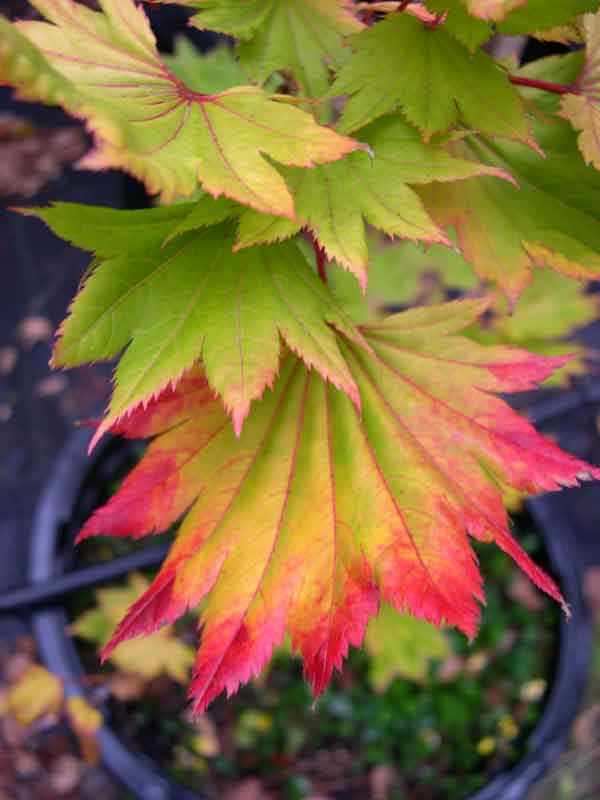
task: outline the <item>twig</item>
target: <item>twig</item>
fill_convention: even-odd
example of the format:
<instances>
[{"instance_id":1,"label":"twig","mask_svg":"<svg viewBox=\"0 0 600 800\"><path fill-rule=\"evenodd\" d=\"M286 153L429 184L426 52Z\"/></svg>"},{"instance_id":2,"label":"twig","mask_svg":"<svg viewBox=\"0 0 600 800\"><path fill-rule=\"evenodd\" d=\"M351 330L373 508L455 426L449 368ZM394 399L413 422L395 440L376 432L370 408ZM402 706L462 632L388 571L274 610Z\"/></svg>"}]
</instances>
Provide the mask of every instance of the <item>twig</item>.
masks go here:
<instances>
[{"instance_id":1,"label":"twig","mask_svg":"<svg viewBox=\"0 0 600 800\"><path fill-rule=\"evenodd\" d=\"M510 82L514 84L534 88L559 94L581 94L581 91L576 87L572 85L557 84L545 81L518 76L513 75L509 75Z\"/></svg>"}]
</instances>

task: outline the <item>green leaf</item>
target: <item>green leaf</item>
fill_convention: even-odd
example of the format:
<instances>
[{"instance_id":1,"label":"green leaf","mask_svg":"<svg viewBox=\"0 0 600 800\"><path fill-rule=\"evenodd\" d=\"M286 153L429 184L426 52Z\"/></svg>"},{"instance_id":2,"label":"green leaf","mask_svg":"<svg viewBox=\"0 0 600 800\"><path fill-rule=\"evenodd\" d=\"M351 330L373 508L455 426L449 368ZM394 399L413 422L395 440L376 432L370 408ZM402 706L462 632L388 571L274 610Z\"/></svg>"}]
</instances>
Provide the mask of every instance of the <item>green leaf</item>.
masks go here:
<instances>
[{"instance_id":1,"label":"green leaf","mask_svg":"<svg viewBox=\"0 0 600 800\"><path fill-rule=\"evenodd\" d=\"M529 34L533 35L570 22L579 14L597 9L600 4L597 0L532 0L464 0L427 0L427 6L431 11L448 14L443 26L472 51L497 32L509 35Z\"/></svg>"},{"instance_id":2,"label":"green leaf","mask_svg":"<svg viewBox=\"0 0 600 800\"><path fill-rule=\"evenodd\" d=\"M499 25L500 32L511 35L531 33L540 30L547 30L551 28L568 22L578 15L586 12L598 10L600 4L599 0L551 0L527 0L527 2L514 10Z\"/></svg>"},{"instance_id":3,"label":"green leaf","mask_svg":"<svg viewBox=\"0 0 600 800\"><path fill-rule=\"evenodd\" d=\"M268 0L244 0L240 4L239 0L147 0L147 2L157 4L172 3L201 10L193 19L196 27L226 34L239 38L250 38L264 22L271 9L272 2Z\"/></svg>"},{"instance_id":4,"label":"green leaf","mask_svg":"<svg viewBox=\"0 0 600 800\"><path fill-rule=\"evenodd\" d=\"M329 68L341 66L349 55L343 44L344 37L359 32L363 26L354 15L349 0L250 0L240 4L239 0L185 0L184 4L200 11L190 22L198 28L220 31L242 39L237 50L241 63L251 76L262 84L274 71L288 70L294 77L302 93L309 97L318 98L328 89Z\"/></svg>"},{"instance_id":5,"label":"green leaf","mask_svg":"<svg viewBox=\"0 0 600 800\"><path fill-rule=\"evenodd\" d=\"M363 289L367 283L368 255L365 221L391 236L449 244L447 237L430 219L417 195L407 184L417 184L465 179L490 171L489 167L469 161L452 157L441 144L424 144L416 130L398 117L389 117L373 123L359 132L359 139L369 145L371 154L363 152L352 154L338 163L309 170L286 170L284 176L293 193L298 223L249 211L242 214L238 238L238 247L281 240L295 233L303 226L309 229L329 256L354 273ZM492 169L490 173L502 177L503 173Z\"/></svg>"},{"instance_id":6,"label":"green leaf","mask_svg":"<svg viewBox=\"0 0 600 800\"><path fill-rule=\"evenodd\" d=\"M444 26L452 35L466 46L470 51L474 50L493 35L492 25L484 20L470 15L461 0L427 0L427 8L434 12L447 14Z\"/></svg>"},{"instance_id":7,"label":"green leaf","mask_svg":"<svg viewBox=\"0 0 600 800\"><path fill-rule=\"evenodd\" d=\"M587 293L581 283L546 269L535 270L531 284L523 291L514 309L509 309L504 297L500 296L488 314L465 332L470 338L488 345L507 345L518 346L538 355L555 357L570 354L570 360L547 380L545 385L561 385L570 376L584 371L587 350L581 343L567 338L577 328L595 321L598 313L598 303L595 295ZM363 324L382 319L393 308L439 303L458 290L464 294L482 289L470 265L455 250L434 244L426 249L408 242L391 243L372 240L370 244L369 290L364 295L344 271L330 266L328 273L330 289L340 304L356 323Z\"/></svg>"},{"instance_id":8,"label":"green leaf","mask_svg":"<svg viewBox=\"0 0 600 800\"><path fill-rule=\"evenodd\" d=\"M308 97L317 98L325 94L329 86L329 72L331 68L340 68L346 61L350 53L344 45L344 37L358 32L363 28L351 11L351 3L345 0L271 0L269 13L252 38L239 44L238 51L241 62L258 81L263 82L276 70L289 70L297 82L301 92Z\"/></svg>"},{"instance_id":9,"label":"green leaf","mask_svg":"<svg viewBox=\"0 0 600 800\"><path fill-rule=\"evenodd\" d=\"M233 253L234 226L228 222L197 232L187 232L164 246L120 255L98 264L88 277L60 330L53 363L66 367L113 357L126 347L115 373L115 387L108 412L97 433L97 438L120 417L158 393L201 358L213 389L219 393L232 415L238 433L252 401L261 396L277 375L280 355L280 337L308 364L358 402L357 388L339 351L331 325L354 341L363 342L362 337L336 305L330 293L308 266L293 242Z\"/></svg>"},{"instance_id":10,"label":"green leaf","mask_svg":"<svg viewBox=\"0 0 600 800\"><path fill-rule=\"evenodd\" d=\"M248 76L234 56L231 47L222 44L203 54L186 36L178 36L175 41L175 50L172 56L164 55L163 60L176 76L194 91L202 93L219 93L236 86L248 84Z\"/></svg>"},{"instance_id":11,"label":"green leaf","mask_svg":"<svg viewBox=\"0 0 600 800\"><path fill-rule=\"evenodd\" d=\"M20 208L21 213L38 217L46 222L55 233L84 250L90 251L102 258L116 257L122 254L143 254L162 245L165 240L185 231L197 229L221 222L239 212L239 207L230 201L223 198L215 200L208 196L192 203L184 203L141 210L125 211L102 207L58 202L47 208Z\"/></svg>"},{"instance_id":12,"label":"green leaf","mask_svg":"<svg viewBox=\"0 0 600 800\"><path fill-rule=\"evenodd\" d=\"M84 158L80 165L95 169L122 167L144 181L151 194L160 192L167 201L178 195L190 196L199 184L216 197L222 194L263 211L293 217L293 201L281 176L264 155L282 164L307 167L341 157L360 145L316 123L312 116L285 103L275 101L257 87L241 86L217 94L193 90L172 74L157 53L155 40L144 11L131 0L101 0L102 14L77 3L34 0L33 4L51 22L25 21L12 27L2 20L2 46L0 50L0 81L17 86L26 97L61 104L74 115L85 118L96 139L96 148Z\"/></svg>"},{"instance_id":13,"label":"green leaf","mask_svg":"<svg viewBox=\"0 0 600 800\"><path fill-rule=\"evenodd\" d=\"M576 136L567 123L555 117L546 117L534 127L536 136L545 153L545 157L517 143L487 141L471 137L454 145L456 154L498 167L514 176L519 187L484 177L465 182L459 190L451 184L430 186L419 190L429 211L439 224L455 226L462 253L482 279L497 282L513 301L530 281L533 267L544 265L576 278L591 279L600 276L600 177L596 171L584 164L577 148ZM537 62L521 73L528 76L563 77L579 63L579 58L558 57ZM528 96L544 95L541 107L547 113L557 101L547 93L528 90Z\"/></svg>"},{"instance_id":14,"label":"green leaf","mask_svg":"<svg viewBox=\"0 0 600 800\"><path fill-rule=\"evenodd\" d=\"M437 659L446 659L452 655L450 644L443 630L422 619L418 619L407 613L399 614L390 604L382 604L379 614L370 621L365 634L364 644L366 652L370 655L369 680L375 690L381 692L386 690L395 678L400 677L419 683L426 683L430 662Z\"/></svg>"},{"instance_id":15,"label":"green leaf","mask_svg":"<svg viewBox=\"0 0 600 800\"><path fill-rule=\"evenodd\" d=\"M329 285L334 296L354 322L361 325L380 320L389 314L392 308L415 306L443 301L447 297L442 290L444 286L467 291L478 287L478 282L471 268L455 250L448 247L434 244L424 249L419 245L408 242L390 242L371 236L369 240L369 280L366 293L362 292L349 273L332 265L328 269Z\"/></svg>"},{"instance_id":16,"label":"green leaf","mask_svg":"<svg viewBox=\"0 0 600 800\"><path fill-rule=\"evenodd\" d=\"M407 14L395 14L352 39L355 54L341 70L331 90L333 96L350 94L339 128L345 132L353 131L397 107L420 129L426 139L459 123L494 136L512 138L531 143L530 133L518 93L510 83L500 67L482 50L472 54L441 26L434 28Z\"/></svg>"}]
</instances>

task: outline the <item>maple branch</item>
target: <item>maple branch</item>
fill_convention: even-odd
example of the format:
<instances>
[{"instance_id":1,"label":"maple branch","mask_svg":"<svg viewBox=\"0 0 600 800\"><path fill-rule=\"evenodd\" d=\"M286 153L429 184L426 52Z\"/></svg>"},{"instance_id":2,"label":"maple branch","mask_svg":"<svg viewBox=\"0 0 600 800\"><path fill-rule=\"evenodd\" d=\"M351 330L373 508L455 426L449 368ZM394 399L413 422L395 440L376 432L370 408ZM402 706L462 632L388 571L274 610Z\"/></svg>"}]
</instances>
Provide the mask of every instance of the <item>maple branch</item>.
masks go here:
<instances>
[{"instance_id":1,"label":"maple branch","mask_svg":"<svg viewBox=\"0 0 600 800\"><path fill-rule=\"evenodd\" d=\"M320 278L324 283L328 283L327 266L327 260L325 250L317 241L315 237L311 234L311 240L315 256L318 274Z\"/></svg>"},{"instance_id":2,"label":"maple branch","mask_svg":"<svg viewBox=\"0 0 600 800\"><path fill-rule=\"evenodd\" d=\"M528 87L535 88L559 94L581 94L581 91L573 85L558 84L536 79L532 79L513 75L509 75L509 79L511 83Z\"/></svg>"}]
</instances>

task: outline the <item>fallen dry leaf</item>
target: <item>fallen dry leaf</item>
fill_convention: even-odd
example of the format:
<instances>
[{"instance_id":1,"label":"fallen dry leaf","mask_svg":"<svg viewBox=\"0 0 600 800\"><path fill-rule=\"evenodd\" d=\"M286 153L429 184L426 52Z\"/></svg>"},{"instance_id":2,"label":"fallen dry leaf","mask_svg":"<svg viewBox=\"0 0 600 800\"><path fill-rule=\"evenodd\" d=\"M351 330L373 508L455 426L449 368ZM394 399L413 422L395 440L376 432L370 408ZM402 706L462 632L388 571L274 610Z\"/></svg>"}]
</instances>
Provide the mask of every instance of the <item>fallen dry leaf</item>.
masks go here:
<instances>
[{"instance_id":1,"label":"fallen dry leaf","mask_svg":"<svg viewBox=\"0 0 600 800\"><path fill-rule=\"evenodd\" d=\"M58 678L43 667L35 664L31 664L8 690L8 708L11 714L19 724L27 726L48 714L58 715L61 710L63 699L63 684Z\"/></svg>"},{"instance_id":2,"label":"fallen dry leaf","mask_svg":"<svg viewBox=\"0 0 600 800\"><path fill-rule=\"evenodd\" d=\"M64 166L77 160L84 153L86 145L84 133L79 127L71 126L49 130L36 127L26 120L10 113L0 114L0 196L7 197L15 196L32 197L47 183L59 176Z\"/></svg>"},{"instance_id":3,"label":"fallen dry leaf","mask_svg":"<svg viewBox=\"0 0 600 800\"><path fill-rule=\"evenodd\" d=\"M114 697L122 702L126 702L140 698L144 692L147 682L142 676L137 673L132 673L120 671L109 677L108 686L110 692Z\"/></svg>"},{"instance_id":4,"label":"fallen dry leaf","mask_svg":"<svg viewBox=\"0 0 600 800\"><path fill-rule=\"evenodd\" d=\"M100 750L96 735L103 722L103 717L99 710L94 707L82 696L75 696L67 699L66 708L68 719L77 737L84 760L89 764L97 764L100 758Z\"/></svg>"}]
</instances>

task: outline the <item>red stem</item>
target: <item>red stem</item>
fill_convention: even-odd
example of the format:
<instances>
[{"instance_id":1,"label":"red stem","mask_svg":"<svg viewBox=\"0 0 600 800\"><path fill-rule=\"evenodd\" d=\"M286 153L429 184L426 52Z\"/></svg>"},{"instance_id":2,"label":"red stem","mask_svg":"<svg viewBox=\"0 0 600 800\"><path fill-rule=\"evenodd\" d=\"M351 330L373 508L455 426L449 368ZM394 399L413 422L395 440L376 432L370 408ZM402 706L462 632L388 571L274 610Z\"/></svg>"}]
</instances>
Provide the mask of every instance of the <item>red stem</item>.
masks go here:
<instances>
[{"instance_id":1,"label":"red stem","mask_svg":"<svg viewBox=\"0 0 600 800\"><path fill-rule=\"evenodd\" d=\"M324 283L328 283L326 256L324 248L320 246L315 237L311 236L312 243L315 255L318 274L320 278Z\"/></svg>"},{"instance_id":2,"label":"red stem","mask_svg":"<svg viewBox=\"0 0 600 800\"><path fill-rule=\"evenodd\" d=\"M541 80L527 78L513 75L509 75L510 82L514 84L535 88L559 94L579 94L582 92L572 85L567 85L552 83Z\"/></svg>"}]
</instances>

